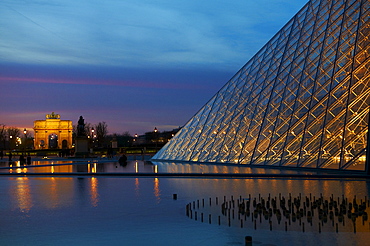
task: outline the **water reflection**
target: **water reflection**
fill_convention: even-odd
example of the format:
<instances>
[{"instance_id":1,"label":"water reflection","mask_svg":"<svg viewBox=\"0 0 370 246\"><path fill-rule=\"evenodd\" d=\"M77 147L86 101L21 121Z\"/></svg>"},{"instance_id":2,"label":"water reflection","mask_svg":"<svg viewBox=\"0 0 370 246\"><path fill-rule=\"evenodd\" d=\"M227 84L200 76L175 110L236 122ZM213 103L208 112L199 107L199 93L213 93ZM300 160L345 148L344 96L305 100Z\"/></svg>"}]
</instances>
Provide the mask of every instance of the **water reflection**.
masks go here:
<instances>
[{"instance_id":1,"label":"water reflection","mask_svg":"<svg viewBox=\"0 0 370 246\"><path fill-rule=\"evenodd\" d=\"M13 207L15 207L19 209L22 213L28 213L32 207L33 205L33 200L31 196L30 188L29 179L25 177L19 177L14 179L12 179L16 181L10 193L11 195L12 193L12 199Z\"/></svg>"},{"instance_id":2,"label":"water reflection","mask_svg":"<svg viewBox=\"0 0 370 246\"><path fill-rule=\"evenodd\" d=\"M160 196L161 195L160 192L159 179L158 178L154 178L154 189L153 187L154 194L157 199L157 202L160 202L161 199Z\"/></svg>"},{"instance_id":3,"label":"water reflection","mask_svg":"<svg viewBox=\"0 0 370 246\"><path fill-rule=\"evenodd\" d=\"M93 207L97 207L98 206L99 198L98 187L99 183L97 178L93 177L92 176L90 180L91 184L91 190L90 188L91 199L91 204Z\"/></svg>"},{"instance_id":4,"label":"water reflection","mask_svg":"<svg viewBox=\"0 0 370 246\"><path fill-rule=\"evenodd\" d=\"M28 166L21 165L19 161L14 162L10 162L8 166L1 165L0 170L1 173L75 173L73 172L93 173L153 173L157 172L158 168L151 163L146 161L130 161L125 164L121 164L114 160L108 161L85 160L83 161L73 161L75 162L67 161L34 161L34 165L26 165Z\"/></svg>"},{"instance_id":5,"label":"water reflection","mask_svg":"<svg viewBox=\"0 0 370 246\"><path fill-rule=\"evenodd\" d=\"M140 194L140 185L139 178L135 178L135 192L138 197Z\"/></svg>"},{"instance_id":6,"label":"water reflection","mask_svg":"<svg viewBox=\"0 0 370 246\"><path fill-rule=\"evenodd\" d=\"M251 167L247 165L230 165L208 164L191 163L181 162L158 162L156 161L152 163L157 167L157 173L199 173L204 174L202 173L209 174L231 174L229 173L236 174L296 174L297 170L282 169L274 168L265 168ZM301 175L303 173L311 174L315 172L315 170L309 171L304 171L300 170Z\"/></svg>"},{"instance_id":7,"label":"water reflection","mask_svg":"<svg viewBox=\"0 0 370 246\"><path fill-rule=\"evenodd\" d=\"M164 245L173 237L181 243L177 245L190 245L190 238L195 237L194 242L204 240L205 235L212 235L218 243L212 245L242 244L245 235L252 235L264 244L287 245L295 245L292 236L297 240L303 237L309 238L308 245L322 245L329 242L338 241L345 245L349 242L353 245L364 245L370 238L368 231L369 223L358 217L356 221L357 235L353 236L352 218L345 217L345 225L341 224L338 217L334 217L334 228L330 216L330 208L327 214L327 223L321 224L321 233L319 233L319 210L315 210L312 225L306 220L312 202L322 197L329 202L338 201L342 202L342 195L348 199L347 212L349 208L349 203L356 195L357 203L361 205L361 199L369 201L369 184L364 180L332 179L321 180L289 179L265 179L247 178L243 179L221 178L173 178L157 177L153 178L125 177L32 177L7 177L1 176L0 193L2 197L0 201L1 225L8 229L0 235L5 245L25 245L28 240L37 240L41 234L46 245L51 245L57 241L59 245L64 245L73 240L77 244L96 244L96 234L103 238L104 243L112 245L145 245L149 244ZM278 202L277 204L281 214L280 225L276 216L272 210L271 225L265 218L266 212L262 208L255 219L254 211L264 198L265 208L269 198L269 208L272 208L272 199L278 200L280 194L286 198L285 206L288 210L288 196L294 204L294 198L301 197L300 208L302 208L306 198L311 199L309 208L306 208L306 217L292 219L293 208L290 212L290 224ZM193 209L193 220L187 219L184 208L188 203L200 201L199 208ZM249 217L245 218L247 211L241 212L238 205L239 198L239 204L250 201ZM225 197L228 204L226 215L222 214L222 205ZM95 167L92 162L87 169L98 169L99 163ZM198 221L194 221L194 211L198 211ZM218 226L218 216L221 216L222 226ZM179 197L175 202L172 198L173 193ZM281 233L285 228L285 221L288 227L286 233ZM334 232L337 222L339 227L338 233ZM234 201L233 206L229 205L232 196ZM293 207L296 215L300 209ZM202 212L204 224L200 223ZM135 244L137 240L142 240L140 244ZM305 234L303 234L303 222L305 227ZM141 239L140 235L149 235ZM22 237L17 236L22 230ZM253 206L254 199L258 203ZM278 230L281 234L273 234ZM219 201L216 207L216 197ZM319 208L324 209L322 203ZM209 225L209 220L214 225Z\"/></svg>"},{"instance_id":8,"label":"water reflection","mask_svg":"<svg viewBox=\"0 0 370 246\"><path fill-rule=\"evenodd\" d=\"M243 165L228 165L187 163L161 162L155 162L134 160L121 164L116 160L105 160L83 159L79 160L62 160L56 161L48 160L34 161L32 165L21 165L19 161L14 162L3 162L0 166L0 173L75 173L73 172L94 173L170 173L189 174L193 173L200 174L278 174L298 174L296 173L311 175L316 173L316 170L308 171L302 171L282 169L264 168L251 167ZM8 167L3 163L9 163Z\"/></svg>"}]
</instances>

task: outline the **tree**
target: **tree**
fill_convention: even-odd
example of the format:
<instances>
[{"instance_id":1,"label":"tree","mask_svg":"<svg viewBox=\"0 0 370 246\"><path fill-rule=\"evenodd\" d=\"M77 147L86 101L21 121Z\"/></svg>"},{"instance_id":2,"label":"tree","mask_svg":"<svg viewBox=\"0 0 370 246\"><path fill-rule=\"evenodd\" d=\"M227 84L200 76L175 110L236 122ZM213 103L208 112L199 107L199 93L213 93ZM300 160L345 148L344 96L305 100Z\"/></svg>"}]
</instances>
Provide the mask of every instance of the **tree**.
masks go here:
<instances>
[{"instance_id":1,"label":"tree","mask_svg":"<svg viewBox=\"0 0 370 246\"><path fill-rule=\"evenodd\" d=\"M118 147L128 147L132 145L133 138L128 131L125 131L125 132L121 134L117 134L109 135L107 138L111 141L115 139L117 141L118 145Z\"/></svg>"},{"instance_id":2,"label":"tree","mask_svg":"<svg viewBox=\"0 0 370 246\"><path fill-rule=\"evenodd\" d=\"M106 136L107 136L108 132L108 127L106 123L107 122L100 122L94 126L96 134L96 138L98 142L99 145L104 144Z\"/></svg>"},{"instance_id":3,"label":"tree","mask_svg":"<svg viewBox=\"0 0 370 246\"><path fill-rule=\"evenodd\" d=\"M5 148L6 144L6 131L5 124L0 124L0 144L1 148Z\"/></svg>"},{"instance_id":4,"label":"tree","mask_svg":"<svg viewBox=\"0 0 370 246\"><path fill-rule=\"evenodd\" d=\"M92 124L90 123L85 123L84 128L85 135L88 136L91 134ZM77 128L78 126L77 125L73 125L73 129L72 131L75 136L77 136L78 131Z\"/></svg>"},{"instance_id":5,"label":"tree","mask_svg":"<svg viewBox=\"0 0 370 246\"><path fill-rule=\"evenodd\" d=\"M18 128L12 127L8 127L7 130L7 134L9 137L12 136L12 138L20 137L21 130Z\"/></svg>"},{"instance_id":6,"label":"tree","mask_svg":"<svg viewBox=\"0 0 370 246\"><path fill-rule=\"evenodd\" d=\"M127 131L126 131L121 135L122 141L122 145L126 147L127 146L131 146L132 144L133 138L129 132Z\"/></svg>"},{"instance_id":7,"label":"tree","mask_svg":"<svg viewBox=\"0 0 370 246\"><path fill-rule=\"evenodd\" d=\"M91 134L92 125L89 123L85 123L84 130L87 136L90 136Z\"/></svg>"},{"instance_id":8,"label":"tree","mask_svg":"<svg viewBox=\"0 0 370 246\"><path fill-rule=\"evenodd\" d=\"M19 128L9 127L8 127L6 131L7 131L7 136L8 134L10 144L10 148L14 147L15 146L16 146L17 137L20 137L21 130Z\"/></svg>"},{"instance_id":9,"label":"tree","mask_svg":"<svg viewBox=\"0 0 370 246\"><path fill-rule=\"evenodd\" d=\"M30 131L26 131L26 134L24 134L24 142L22 143L25 149L33 149L34 145L33 147L33 138Z\"/></svg>"}]
</instances>

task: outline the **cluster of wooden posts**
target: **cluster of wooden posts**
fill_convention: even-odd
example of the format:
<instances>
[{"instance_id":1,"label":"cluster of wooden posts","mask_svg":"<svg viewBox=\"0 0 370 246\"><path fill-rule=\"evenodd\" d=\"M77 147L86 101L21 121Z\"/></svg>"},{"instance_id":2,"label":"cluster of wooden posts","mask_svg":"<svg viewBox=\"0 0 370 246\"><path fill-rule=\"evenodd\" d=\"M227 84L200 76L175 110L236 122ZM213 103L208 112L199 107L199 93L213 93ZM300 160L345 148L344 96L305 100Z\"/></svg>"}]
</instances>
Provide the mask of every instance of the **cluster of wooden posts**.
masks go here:
<instances>
[{"instance_id":1,"label":"cluster of wooden posts","mask_svg":"<svg viewBox=\"0 0 370 246\"><path fill-rule=\"evenodd\" d=\"M230 226L235 225L242 228L267 229L271 230L276 229L284 230L318 231L320 234L324 229L327 231L352 231L356 233L358 229L368 231L370 230L370 223L368 223L368 212L366 211L370 206L370 201L366 198L358 199L355 195L351 200L343 196L334 198L334 194L327 198L321 194L317 197L310 194L306 196L299 195L294 197L290 194L287 196L280 195L273 197L269 194L266 199L259 194L257 198L249 195L245 197L239 196L236 200L233 195L229 198L224 197L219 203L219 197L204 199L200 199L187 204L186 207L186 215L192 219L204 222L208 221L209 224L216 223L219 225L224 224Z\"/></svg>"}]
</instances>

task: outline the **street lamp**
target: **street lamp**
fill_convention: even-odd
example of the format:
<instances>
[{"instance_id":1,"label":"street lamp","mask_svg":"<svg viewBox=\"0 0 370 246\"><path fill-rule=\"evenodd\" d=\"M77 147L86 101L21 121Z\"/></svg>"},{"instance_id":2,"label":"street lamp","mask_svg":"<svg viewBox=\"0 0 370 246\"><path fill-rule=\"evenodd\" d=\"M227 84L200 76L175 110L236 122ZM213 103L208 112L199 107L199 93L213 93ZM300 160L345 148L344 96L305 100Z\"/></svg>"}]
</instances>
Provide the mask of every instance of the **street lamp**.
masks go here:
<instances>
[{"instance_id":1,"label":"street lamp","mask_svg":"<svg viewBox=\"0 0 370 246\"><path fill-rule=\"evenodd\" d=\"M11 150L12 148L12 140L13 136L11 134L9 137L9 146Z\"/></svg>"},{"instance_id":2,"label":"street lamp","mask_svg":"<svg viewBox=\"0 0 370 246\"><path fill-rule=\"evenodd\" d=\"M157 133L158 131L156 127L154 129L154 133L155 147L155 151L157 151L157 141L158 143L157 139L158 141L157 137Z\"/></svg>"},{"instance_id":3,"label":"street lamp","mask_svg":"<svg viewBox=\"0 0 370 246\"><path fill-rule=\"evenodd\" d=\"M24 134L24 149L26 149L26 143L27 135L26 137L27 131L25 127L23 132Z\"/></svg>"},{"instance_id":4,"label":"street lamp","mask_svg":"<svg viewBox=\"0 0 370 246\"><path fill-rule=\"evenodd\" d=\"M95 138L94 131L95 133L94 127L92 127L91 132L92 144L93 146L92 147L94 148L94 136Z\"/></svg>"}]
</instances>

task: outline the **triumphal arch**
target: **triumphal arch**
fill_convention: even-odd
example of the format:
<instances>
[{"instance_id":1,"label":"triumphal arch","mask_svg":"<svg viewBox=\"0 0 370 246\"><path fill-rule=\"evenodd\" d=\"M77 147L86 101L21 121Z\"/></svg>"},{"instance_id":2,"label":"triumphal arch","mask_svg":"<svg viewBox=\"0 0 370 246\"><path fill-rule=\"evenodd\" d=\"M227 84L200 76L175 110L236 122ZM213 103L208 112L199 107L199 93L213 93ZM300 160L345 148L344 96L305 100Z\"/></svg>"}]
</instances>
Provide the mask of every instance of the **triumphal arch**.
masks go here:
<instances>
[{"instance_id":1,"label":"triumphal arch","mask_svg":"<svg viewBox=\"0 0 370 246\"><path fill-rule=\"evenodd\" d=\"M34 135L35 139L34 144L35 149L67 149L72 148L72 134L73 128L71 120L61 120L59 114L52 113L50 114L46 114L46 120L38 120L34 121Z\"/></svg>"}]
</instances>

